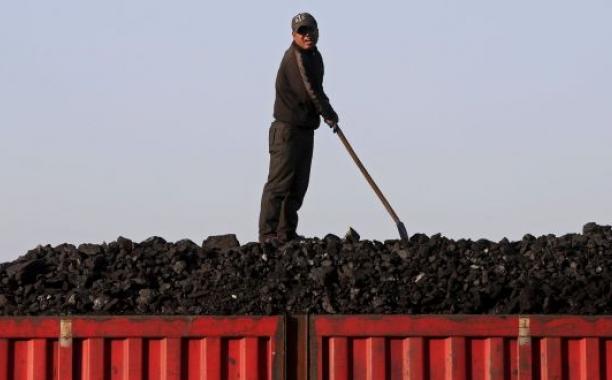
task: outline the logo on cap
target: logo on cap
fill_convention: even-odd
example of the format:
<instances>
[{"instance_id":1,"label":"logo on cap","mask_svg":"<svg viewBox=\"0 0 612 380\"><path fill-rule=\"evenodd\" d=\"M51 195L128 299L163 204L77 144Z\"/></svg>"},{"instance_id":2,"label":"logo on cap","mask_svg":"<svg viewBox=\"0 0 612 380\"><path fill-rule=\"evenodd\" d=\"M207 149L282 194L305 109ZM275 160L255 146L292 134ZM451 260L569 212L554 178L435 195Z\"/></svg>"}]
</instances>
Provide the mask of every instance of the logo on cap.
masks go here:
<instances>
[{"instance_id":1,"label":"logo on cap","mask_svg":"<svg viewBox=\"0 0 612 380\"><path fill-rule=\"evenodd\" d=\"M316 27L317 23L314 17L310 14L306 12L302 12L304 13L300 13L293 17L292 22L292 27L295 32L297 30L299 26L304 25L308 25Z\"/></svg>"}]
</instances>

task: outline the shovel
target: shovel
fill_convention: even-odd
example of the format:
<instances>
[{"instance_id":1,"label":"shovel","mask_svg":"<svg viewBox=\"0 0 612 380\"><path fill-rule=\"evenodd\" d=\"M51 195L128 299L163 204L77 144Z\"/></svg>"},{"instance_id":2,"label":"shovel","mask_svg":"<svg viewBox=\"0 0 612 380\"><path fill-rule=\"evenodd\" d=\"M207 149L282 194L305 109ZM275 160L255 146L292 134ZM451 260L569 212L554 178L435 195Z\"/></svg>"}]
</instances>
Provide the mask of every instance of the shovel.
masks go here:
<instances>
[{"instance_id":1,"label":"shovel","mask_svg":"<svg viewBox=\"0 0 612 380\"><path fill-rule=\"evenodd\" d=\"M405 227L379 188L371 177L366 169L354 151L352 147L337 124L332 124L331 126L334 133L338 135L341 141L348 151L353 160L359 168L361 172L380 200L396 224L401 239L404 243L408 243L408 235Z\"/></svg>"}]
</instances>

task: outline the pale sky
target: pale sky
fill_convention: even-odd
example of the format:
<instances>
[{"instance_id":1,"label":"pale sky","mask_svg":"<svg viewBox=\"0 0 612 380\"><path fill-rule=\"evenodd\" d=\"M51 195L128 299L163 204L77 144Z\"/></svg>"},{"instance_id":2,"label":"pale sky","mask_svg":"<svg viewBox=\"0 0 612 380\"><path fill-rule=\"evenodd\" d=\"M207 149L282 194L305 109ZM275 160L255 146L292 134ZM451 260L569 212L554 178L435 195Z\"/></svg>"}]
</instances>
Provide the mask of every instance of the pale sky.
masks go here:
<instances>
[{"instance_id":1,"label":"pale sky","mask_svg":"<svg viewBox=\"0 0 612 380\"><path fill-rule=\"evenodd\" d=\"M236 233L241 243L256 240L261 191L268 171L267 132L272 119L275 75L282 55L290 43L290 19L297 13L308 10L320 23L319 47L325 62L325 89L338 113L344 133L411 233L441 233L452 238L520 239L525 233L539 234L578 232L586 221L612 224L612 1L444 1L350 2L306 1L227 2L134 0L130 1L0 1L0 262L11 261L37 245L113 241L120 235L139 241L156 234L172 242L187 237L199 243L209 235ZM299 233L308 236L343 235L351 225L365 238L381 240L398 237L396 227L336 136L323 124L316 134L310 186L300 213Z\"/></svg>"}]
</instances>

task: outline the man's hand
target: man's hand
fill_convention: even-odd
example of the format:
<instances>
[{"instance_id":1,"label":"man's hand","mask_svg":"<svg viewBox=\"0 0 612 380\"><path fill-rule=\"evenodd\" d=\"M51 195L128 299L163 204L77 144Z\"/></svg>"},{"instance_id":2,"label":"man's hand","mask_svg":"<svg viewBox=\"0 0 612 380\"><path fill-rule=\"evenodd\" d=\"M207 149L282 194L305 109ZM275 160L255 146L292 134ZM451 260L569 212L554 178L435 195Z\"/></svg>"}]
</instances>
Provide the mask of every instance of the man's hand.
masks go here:
<instances>
[{"instance_id":1,"label":"man's hand","mask_svg":"<svg viewBox=\"0 0 612 380\"><path fill-rule=\"evenodd\" d=\"M338 127L338 122L337 117L335 121L330 119L324 119L325 123L331 128L333 133L337 133Z\"/></svg>"}]
</instances>

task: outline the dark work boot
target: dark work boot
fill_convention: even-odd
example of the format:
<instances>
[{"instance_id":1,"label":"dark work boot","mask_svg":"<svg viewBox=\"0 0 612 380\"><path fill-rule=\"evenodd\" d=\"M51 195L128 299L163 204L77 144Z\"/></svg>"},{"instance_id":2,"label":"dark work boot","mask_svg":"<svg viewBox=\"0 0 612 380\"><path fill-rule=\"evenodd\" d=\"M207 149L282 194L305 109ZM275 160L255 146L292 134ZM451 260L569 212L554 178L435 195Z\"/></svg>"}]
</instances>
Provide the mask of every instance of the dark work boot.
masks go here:
<instances>
[{"instance_id":1,"label":"dark work boot","mask_svg":"<svg viewBox=\"0 0 612 380\"><path fill-rule=\"evenodd\" d=\"M294 233L283 234L279 235L278 239L281 245L282 244L283 244L294 241L304 241L305 237L298 234L294 232Z\"/></svg>"},{"instance_id":2,"label":"dark work boot","mask_svg":"<svg viewBox=\"0 0 612 380\"><path fill-rule=\"evenodd\" d=\"M263 244L270 244L277 245L279 244L279 240L276 234L271 234L267 235L264 235L259 238L259 242Z\"/></svg>"}]
</instances>

